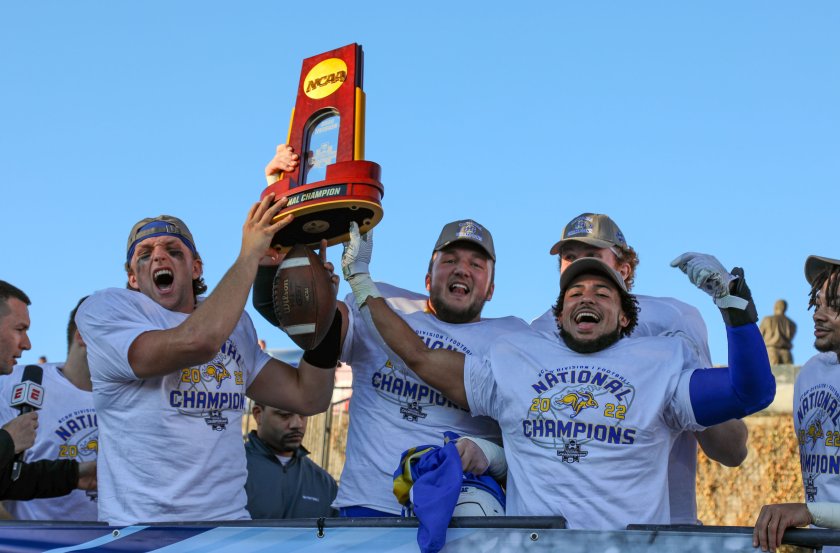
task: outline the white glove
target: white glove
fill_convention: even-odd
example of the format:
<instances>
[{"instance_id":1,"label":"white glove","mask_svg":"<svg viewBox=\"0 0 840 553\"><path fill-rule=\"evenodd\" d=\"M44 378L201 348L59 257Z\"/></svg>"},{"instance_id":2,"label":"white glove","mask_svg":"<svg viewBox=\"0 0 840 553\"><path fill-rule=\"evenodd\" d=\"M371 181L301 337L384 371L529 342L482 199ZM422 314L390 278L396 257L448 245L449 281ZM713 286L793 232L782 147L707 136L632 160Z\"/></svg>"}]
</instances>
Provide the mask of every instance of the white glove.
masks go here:
<instances>
[{"instance_id":1,"label":"white glove","mask_svg":"<svg viewBox=\"0 0 840 553\"><path fill-rule=\"evenodd\" d=\"M344 243L344 249L341 260L342 271L354 294L357 306L361 307L369 297L382 297L372 280L369 273L369 266L372 256L373 241L372 231L360 236L358 224L352 220L349 232L350 237L349 241Z\"/></svg>"},{"instance_id":2,"label":"white glove","mask_svg":"<svg viewBox=\"0 0 840 553\"><path fill-rule=\"evenodd\" d=\"M727 308L746 309L749 301L740 297L730 295L730 283L737 278L729 273L724 267L714 256L692 252L688 252L679 256L669 264L673 267L677 267L685 273L693 284L711 296L718 308Z\"/></svg>"}]
</instances>

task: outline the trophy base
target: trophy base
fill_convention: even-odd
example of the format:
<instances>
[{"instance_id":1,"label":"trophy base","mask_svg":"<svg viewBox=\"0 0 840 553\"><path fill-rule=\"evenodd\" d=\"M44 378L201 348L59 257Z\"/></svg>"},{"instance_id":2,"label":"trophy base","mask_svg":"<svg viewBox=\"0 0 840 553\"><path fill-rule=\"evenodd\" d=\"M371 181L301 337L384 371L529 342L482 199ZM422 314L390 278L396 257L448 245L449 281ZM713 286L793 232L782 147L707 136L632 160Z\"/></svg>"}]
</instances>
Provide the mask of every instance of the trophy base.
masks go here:
<instances>
[{"instance_id":1,"label":"trophy base","mask_svg":"<svg viewBox=\"0 0 840 553\"><path fill-rule=\"evenodd\" d=\"M349 223L355 220L363 234L378 224L383 216L381 201L384 186L378 181L380 170L379 165L368 161L356 160L336 163L327 167L325 180L297 187L292 179L284 178L267 187L261 197L273 192L277 198L288 197L288 204L275 216L275 221L290 214L294 216L293 221L276 234L271 245L283 251L298 243L317 248L324 238L329 246L349 240Z\"/></svg>"}]
</instances>

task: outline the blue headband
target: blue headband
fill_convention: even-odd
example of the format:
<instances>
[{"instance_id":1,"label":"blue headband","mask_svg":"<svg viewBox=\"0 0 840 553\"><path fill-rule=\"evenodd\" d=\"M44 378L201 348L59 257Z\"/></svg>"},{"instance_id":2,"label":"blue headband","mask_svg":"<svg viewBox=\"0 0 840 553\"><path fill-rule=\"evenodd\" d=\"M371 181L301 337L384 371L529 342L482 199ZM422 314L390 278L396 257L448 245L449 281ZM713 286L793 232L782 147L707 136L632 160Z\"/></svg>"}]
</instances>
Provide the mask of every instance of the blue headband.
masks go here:
<instances>
[{"instance_id":1,"label":"blue headband","mask_svg":"<svg viewBox=\"0 0 840 553\"><path fill-rule=\"evenodd\" d=\"M195 257L199 257L197 251L194 245L188 238L183 235L178 227L170 223L163 221L153 221L139 228L135 234L136 238L132 243L127 253L127 264L131 261L133 254L138 243L150 237L163 236L170 236L178 238L185 244Z\"/></svg>"}]
</instances>

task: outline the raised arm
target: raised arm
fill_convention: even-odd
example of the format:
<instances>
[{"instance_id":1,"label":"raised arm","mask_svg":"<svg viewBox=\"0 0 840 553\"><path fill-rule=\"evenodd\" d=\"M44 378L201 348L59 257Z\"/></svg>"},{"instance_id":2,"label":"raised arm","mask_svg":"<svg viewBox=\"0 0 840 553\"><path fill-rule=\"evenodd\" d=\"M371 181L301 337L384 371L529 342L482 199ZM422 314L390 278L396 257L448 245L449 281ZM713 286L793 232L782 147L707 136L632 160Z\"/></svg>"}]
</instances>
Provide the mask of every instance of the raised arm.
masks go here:
<instances>
[{"instance_id":1,"label":"raised arm","mask_svg":"<svg viewBox=\"0 0 840 553\"><path fill-rule=\"evenodd\" d=\"M729 367L694 371L690 383L690 398L697 422L705 426L715 425L733 418L740 418L763 409L771 403L775 395L775 382L761 336L756 324L757 312L742 269L736 268L730 273L712 256L687 252L671 263L685 272L696 286L711 295L721 312L726 326L729 363Z\"/></svg>"},{"instance_id":2,"label":"raised arm","mask_svg":"<svg viewBox=\"0 0 840 553\"><path fill-rule=\"evenodd\" d=\"M350 285L363 316L368 315L383 341L383 347L397 356L424 381L439 390L451 400L464 407L469 407L464 384L464 354L444 349L429 349L403 319L394 312L380 295L370 276L369 269L373 245L371 232L361 237L357 224L353 222L350 229L350 241L346 243L341 263L345 278Z\"/></svg>"},{"instance_id":3,"label":"raised arm","mask_svg":"<svg viewBox=\"0 0 840 553\"><path fill-rule=\"evenodd\" d=\"M268 252L272 236L291 221L291 216L285 217L276 222L272 221L277 212L286 205L285 197L274 204L274 195L269 195L261 201L252 206L243 227L242 244L239 256L211 294L195 310L183 323L171 329L145 332L136 338L129 348L128 359L134 373L141 378L159 377L179 370L186 366L198 365L211 360L234 330L243 312L251 285L254 281L259 260Z\"/></svg>"},{"instance_id":4,"label":"raised arm","mask_svg":"<svg viewBox=\"0 0 840 553\"><path fill-rule=\"evenodd\" d=\"M314 349L305 351L297 369L275 359L270 360L256 378L247 391L247 395L259 403L304 415L314 415L327 409L331 400L334 383L334 370L338 362L341 344L346 330L346 320L345 307L342 303L336 310L331 327L322 341ZM320 258L326 269L332 273L333 265L326 261L326 239L321 242ZM270 298L267 311L270 311L272 318L265 317L273 324L278 325ZM262 282L261 286L267 289L270 297L273 283ZM254 293L254 302L256 306L259 293L256 288L260 279L258 275ZM334 291L338 288L338 276L332 275Z\"/></svg>"}]
</instances>

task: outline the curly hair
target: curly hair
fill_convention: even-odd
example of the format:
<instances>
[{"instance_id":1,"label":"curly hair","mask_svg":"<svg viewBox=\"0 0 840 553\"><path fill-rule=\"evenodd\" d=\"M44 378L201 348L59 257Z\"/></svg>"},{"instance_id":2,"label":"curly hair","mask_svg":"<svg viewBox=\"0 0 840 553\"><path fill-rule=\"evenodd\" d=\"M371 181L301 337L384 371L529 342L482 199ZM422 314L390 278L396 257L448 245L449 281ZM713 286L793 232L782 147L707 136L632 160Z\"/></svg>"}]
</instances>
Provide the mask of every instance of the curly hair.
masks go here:
<instances>
[{"instance_id":1,"label":"curly hair","mask_svg":"<svg viewBox=\"0 0 840 553\"><path fill-rule=\"evenodd\" d=\"M840 311L840 274L840 267L832 265L826 267L815 276L809 295L809 300L808 309L816 308L817 298L824 285L828 282L825 297L822 299L824 304L832 308L837 311Z\"/></svg>"},{"instance_id":2,"label":"curly hair","mask_svg":"<svg viewBox=\"0 0 840 553\"><path fill-rule=\"evenodd\" d=\"M627 263L630 267L630 272L628 276L625 280L625 284L628 290L631 290L634 284L636 271L639 261L639 257L636 251L632 247L628 245L626 249L617 246L614 251L618 251L617 260L619 264Z\"/></svg>"},{"instance_id":3,"label":"curly hair","mask_svg":"<svg viewBox=\"0 0 840 553\"><path fill-rule=\"evenodd\" d=\"M628 320L628 324L623 328L620 329L620 336L623 337L631 335L638 323L639 306L638 301L634 295L616 288L619 293L620 299L620 305L621 309ZM556 302L552 309L555 319L559 319L563 310L564 298L564 291L561 291Z\"/></svg>"}]
</instances>

